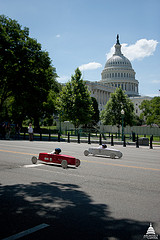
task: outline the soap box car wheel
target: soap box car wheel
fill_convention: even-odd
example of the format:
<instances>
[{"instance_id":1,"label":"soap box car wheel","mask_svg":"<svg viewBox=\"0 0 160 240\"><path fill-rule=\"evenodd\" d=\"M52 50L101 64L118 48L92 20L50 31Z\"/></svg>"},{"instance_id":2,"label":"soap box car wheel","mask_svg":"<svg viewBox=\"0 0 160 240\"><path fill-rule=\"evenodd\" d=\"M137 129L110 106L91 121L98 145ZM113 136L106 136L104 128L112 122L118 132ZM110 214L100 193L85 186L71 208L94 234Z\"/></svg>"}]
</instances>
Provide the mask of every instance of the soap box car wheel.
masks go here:
<instances>
[{"instance_id":1,"label":"soap box car wheel","mask_svg":"<svg viewBox=\"0 0 160 240\"><path fill-rule=\"evenodd\" d=\"M80 165L80 161L81 160L77 159L76 160L75 166L78 167Z\"/></svg>"},{"instance_id":2,"label":"soap box car wheel","mask_svg":"<svg viewBox=\"0 0 160 240\"><path fill-rule=\"evenodd\" d=\"M85 156L88 156L89 155L89 151L87 150L85 150L84 153Z\"/></svg>"},{"instance_id":3,"label":"soap box car wheel","mask_svg":"<svg viewBox=\"0 0 160 240\"><path fill-rule=\"evenodd\" d=\"M67 167L67 161L66 160L62 160L61 164L62 168L66 169Z\"/></svg>"},{"instance_id":4,"label":"soap box car wheel","mask_svg":"<svg viewBox=\"0 0 160 240\"><path fill-rule=\"evenodd\" d=\"M115 158L115 154L113 153L111 153L110 156L113 160Z\"/></svg>"},{"instance_id":5,"label":"soap box car wheel","mask_svg":"<svg viewBox=\"0 0 160 240\"><path fill-rule=\"evenodd\" d=\"M31 160L33 164L36 164L37 162L37 157L33 156Z\"/></svg>"}]
</instances>

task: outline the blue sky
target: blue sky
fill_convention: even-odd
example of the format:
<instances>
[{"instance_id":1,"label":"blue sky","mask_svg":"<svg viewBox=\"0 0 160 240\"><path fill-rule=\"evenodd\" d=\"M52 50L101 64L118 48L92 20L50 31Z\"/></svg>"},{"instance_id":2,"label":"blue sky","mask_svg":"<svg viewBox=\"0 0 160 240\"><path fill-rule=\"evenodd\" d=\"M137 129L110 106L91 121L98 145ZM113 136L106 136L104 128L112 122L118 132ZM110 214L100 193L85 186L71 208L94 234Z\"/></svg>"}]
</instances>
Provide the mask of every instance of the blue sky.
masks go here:
<instances>
[{"instance_id":1,"label":"blue sky","mask_svg":"<svg viewBox=\"0 0 160 240\"><path fill-rule=\"evenodd\" d=\"M53 64L59 77L58 82L65 82L69 80L74 73L76 68L80 67L84 80L97 81L101 80L101 73L107 60L107 56L112 56L113 46L116 42L116 35L119 34L122 46L122 53L131 60L132 66L136 73L136 78L139 82L139 92L141 95L154 96L160 95L160 4L160 0L82 0L16 0L0 0L0 13L18 21L22 28L29 27L30 37L35 38L42 45L42 49L48 51Z\"/></svg>"}]
</instances>

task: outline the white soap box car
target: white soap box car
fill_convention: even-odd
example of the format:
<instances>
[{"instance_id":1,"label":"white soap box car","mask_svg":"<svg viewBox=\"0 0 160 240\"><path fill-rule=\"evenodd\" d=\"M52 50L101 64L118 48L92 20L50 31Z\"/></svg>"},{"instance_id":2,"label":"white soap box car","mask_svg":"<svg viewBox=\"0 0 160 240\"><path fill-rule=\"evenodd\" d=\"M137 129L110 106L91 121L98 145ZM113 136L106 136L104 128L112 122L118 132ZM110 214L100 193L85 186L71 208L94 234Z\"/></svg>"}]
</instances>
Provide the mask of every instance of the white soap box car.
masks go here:
<instances>
[{"instance_id":1,"label":"white soap box car","mask_svg":"<svg viewBox=\"0 0 160 240\"><path fill-rule=\"evenodd\" d=\"M103 148L91 147L93 148L89 148L89 149L84 151L84 155L87 156L90 154L95 155L102 155L111 157L113 159L116 157L121 158L123 154L118 150L114 149L107 148Z\"/></svg>"}]
</instances>

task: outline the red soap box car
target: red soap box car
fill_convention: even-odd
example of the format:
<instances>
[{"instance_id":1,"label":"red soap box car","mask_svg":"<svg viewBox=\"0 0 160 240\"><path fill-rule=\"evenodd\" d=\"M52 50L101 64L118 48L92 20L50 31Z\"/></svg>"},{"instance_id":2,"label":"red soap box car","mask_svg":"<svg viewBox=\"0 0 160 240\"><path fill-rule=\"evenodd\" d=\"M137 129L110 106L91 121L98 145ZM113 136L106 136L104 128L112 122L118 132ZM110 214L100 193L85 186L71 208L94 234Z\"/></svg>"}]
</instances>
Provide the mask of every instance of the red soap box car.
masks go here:
<instances>
[{"instance_id":1,"label":"red soap box car","mask_svg":"<svg viewBox=\"0 0 160 240\"><path fill-rule=\"evenodd\" d=\"M64 168L67 168L68 165L73 165L77 167L80 165L80 160L75 158L75 157L70 156L61 154L47 153L39 153L39 156L37 160L37 157L33 156L31 160L33 164L36 164L38 159L39 160L47 163L51 163L62 164L60 165Z\"/></svg>"}]
</instances>

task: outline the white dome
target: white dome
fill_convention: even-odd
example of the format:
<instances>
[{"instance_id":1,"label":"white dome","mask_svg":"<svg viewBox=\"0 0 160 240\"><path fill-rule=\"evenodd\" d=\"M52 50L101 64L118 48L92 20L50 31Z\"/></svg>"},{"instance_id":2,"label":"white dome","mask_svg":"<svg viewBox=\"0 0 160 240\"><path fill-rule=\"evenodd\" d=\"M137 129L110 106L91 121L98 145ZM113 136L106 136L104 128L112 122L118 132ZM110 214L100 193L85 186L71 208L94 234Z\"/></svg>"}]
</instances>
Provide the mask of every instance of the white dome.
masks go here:
<instances>
[{"instance_id":1,"label":"white dome","mask_svg":"<svg viewBox=\"0 0 160 240\"><path fill-rule=\"evenodd\" d=\"M129 60L124 56L123 55L121 52L121 46L119 42L119 38L117 35L117 42L115 46L115 52L112 57L108 59L105 65L105 68L115 67L118 68L116 67L121 68L125 68L132 69L132 66Z\"/></svg>"},{"instance_id":2,"label":"white dome","mask_svg":"<svg viewBox=\"0 0 160 240\"><path fill-rule=\"evenodd\" d=\"M105 65L105 68L115 67L118 68L125 68L132 69L132 66L130 62L127 58L122 55L121 56L119 55L114 55L110 58L109 58Z\"/></svg>"},{"instance_id":3,"label":"white dome","mask_svg":"<svg viewBox=\"0 0 160 240\"><path fill-rule=\"evenodd\" d=\"M155 232L153 228L151 223L150 222L150 227L148 229L146 234L149 235L155 235Z\"/></svg>"},{"instance_id":4,"label":"white dome","mask_svg":"<svg viewBox=\"0 0 160 240\"><path fill-rule=\"evenodd\" d=\"M115 45L115 52L112 57L108 59L103 70L101 74L101 82L105 84L107 86L113 88L121 87L125 91L128 96L138 96L138 82L135 78L135 72L133 68L132 67L131 63L128 58L125 57L121 52L121 45L119 42L119 35L117 35L117 41Z\"/></svg>"}]
</instances>

